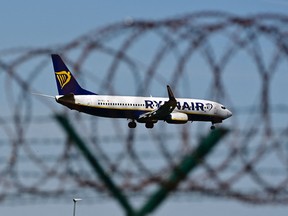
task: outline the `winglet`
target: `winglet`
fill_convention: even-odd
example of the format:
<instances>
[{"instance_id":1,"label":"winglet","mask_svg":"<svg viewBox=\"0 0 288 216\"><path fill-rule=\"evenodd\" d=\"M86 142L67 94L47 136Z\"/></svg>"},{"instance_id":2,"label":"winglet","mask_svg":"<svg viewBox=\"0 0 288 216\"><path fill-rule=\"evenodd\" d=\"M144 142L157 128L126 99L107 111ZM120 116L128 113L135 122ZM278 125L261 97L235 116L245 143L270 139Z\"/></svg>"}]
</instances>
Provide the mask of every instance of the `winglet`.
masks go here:
<instances>
[{"instance_id":1,"label":"winglet","mask_svg":"<svg viewBox=\"0 0 288 216\"><path fill-rule=\"evenodd\" d=\"M167 85L168 97L169 95L169 100L175 100L176 102L176 100L172 91L169 85Z\"/></svg>"}]
</instances>

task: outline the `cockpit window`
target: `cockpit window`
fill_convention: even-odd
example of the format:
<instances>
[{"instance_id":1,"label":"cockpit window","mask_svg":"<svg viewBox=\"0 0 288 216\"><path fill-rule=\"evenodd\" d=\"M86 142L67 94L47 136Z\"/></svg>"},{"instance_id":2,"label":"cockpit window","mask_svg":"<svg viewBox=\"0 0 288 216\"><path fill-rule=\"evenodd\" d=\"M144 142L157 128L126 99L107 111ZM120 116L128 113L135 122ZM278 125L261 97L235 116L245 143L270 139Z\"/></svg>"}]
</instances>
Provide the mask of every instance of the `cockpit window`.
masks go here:
<instances>
[{"instance_id":1,"label":"cockpit window","mask_svg":"<svg viewBox=\"0 0 288 216\"><path fill-rule=\"evenodd\" d=\"M227 108L225 106L221 106L221 108L225 110Z\"/></svg>"}]
</instances>

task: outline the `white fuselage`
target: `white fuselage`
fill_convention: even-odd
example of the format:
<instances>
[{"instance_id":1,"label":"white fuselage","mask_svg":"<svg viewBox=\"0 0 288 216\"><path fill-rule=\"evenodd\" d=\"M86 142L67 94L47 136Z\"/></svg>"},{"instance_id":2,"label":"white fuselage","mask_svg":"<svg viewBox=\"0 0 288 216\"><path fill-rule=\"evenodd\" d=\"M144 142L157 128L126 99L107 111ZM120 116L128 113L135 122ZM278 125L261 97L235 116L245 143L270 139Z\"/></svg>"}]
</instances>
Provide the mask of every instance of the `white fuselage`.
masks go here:
<instances>
[{"instance_id":1,"label":"white fuselage","mask_svg":"<svg viewBox=\"0 0 288 216\"><path fill-rule=\"evenodd\" d=\"M153 128L154 123L160 120L162 120L172 124L183 124L189 121L210 121L212 124L211 129L215 129L214 124L222 122L225 119L230 117L232 113L222 105L216 102L206 100L183 98L176 99L169 85L167 85L167 90L168 98L156 97L142 97L120 96L99 95L95 93L82 88L76 80L73 75L58 54L52 54L51 56L59 95L55 97L57 102L71 109L73 109L92 115L111 118L122 118L131 119L127 126L130 128L136 128L136 121L140 123L145 123L146 128Z\"/></svg>"},{"instance_id":2,"label":"white fuselage","mask_svg":"<svg viewBox=\"0 0 288 216\"><path fill-rule=\"evenodd\" d=\"M139 116L145 113L150 112L158 108L166 102L164 101L168 101L168 98L155 97L142 97L120 96L98 95L76 95L65 100L63 96L56 96L56 101L70 108L86 113L97 116L105 117L118 118L124 118L128 119L137 120ZM176 107L172 113L183 113L187 115L189 121L210 121L213 123L219 123L223 120L230 117L232 115L231 112L222 105L216 102L206 100L183 98L178 98ZM157 119L160 120L166 120L164 119Z\"/></svg>"}]
</instances>

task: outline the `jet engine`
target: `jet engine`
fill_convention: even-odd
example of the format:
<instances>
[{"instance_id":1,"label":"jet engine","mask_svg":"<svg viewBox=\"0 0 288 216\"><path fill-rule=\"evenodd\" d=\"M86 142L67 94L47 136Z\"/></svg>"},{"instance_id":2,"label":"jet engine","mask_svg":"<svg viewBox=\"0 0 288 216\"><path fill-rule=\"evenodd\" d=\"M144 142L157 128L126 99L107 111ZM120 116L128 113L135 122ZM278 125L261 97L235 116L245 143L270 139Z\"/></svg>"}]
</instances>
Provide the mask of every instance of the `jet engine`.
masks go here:
<instances>
[{"instance_id":1,"label":"jet engine","mask_svg":"<svg viewBox=\"0 0 288 216\"><path fill-rule=\"evenodd\" d=\"M187 123L188 119L188 118L187 114L184 113L174 112L172 113L171 113L169 117L166 120L167 123L174 124L183 124Z\"/></svg>"}]
</instances>

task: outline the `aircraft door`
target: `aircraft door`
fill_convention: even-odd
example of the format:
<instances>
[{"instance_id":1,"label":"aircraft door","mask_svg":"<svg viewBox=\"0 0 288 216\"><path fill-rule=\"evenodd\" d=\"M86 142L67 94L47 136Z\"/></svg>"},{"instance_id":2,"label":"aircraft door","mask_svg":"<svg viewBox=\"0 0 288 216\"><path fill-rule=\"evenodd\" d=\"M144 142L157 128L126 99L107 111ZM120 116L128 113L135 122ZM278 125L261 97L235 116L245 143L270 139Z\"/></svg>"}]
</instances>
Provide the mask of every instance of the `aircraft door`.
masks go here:
<instances>
[{"instance_id":1,"label":"aircraft door","mask_svg":"<svg viewBox=\"0 0 288 216\"><path fill-rule=\"evenodd\" d=\"M219 111L217 106L219 105L214 105L213 112L215 115L219 115L218 114Z\"/></svg>"}]
</instances>

